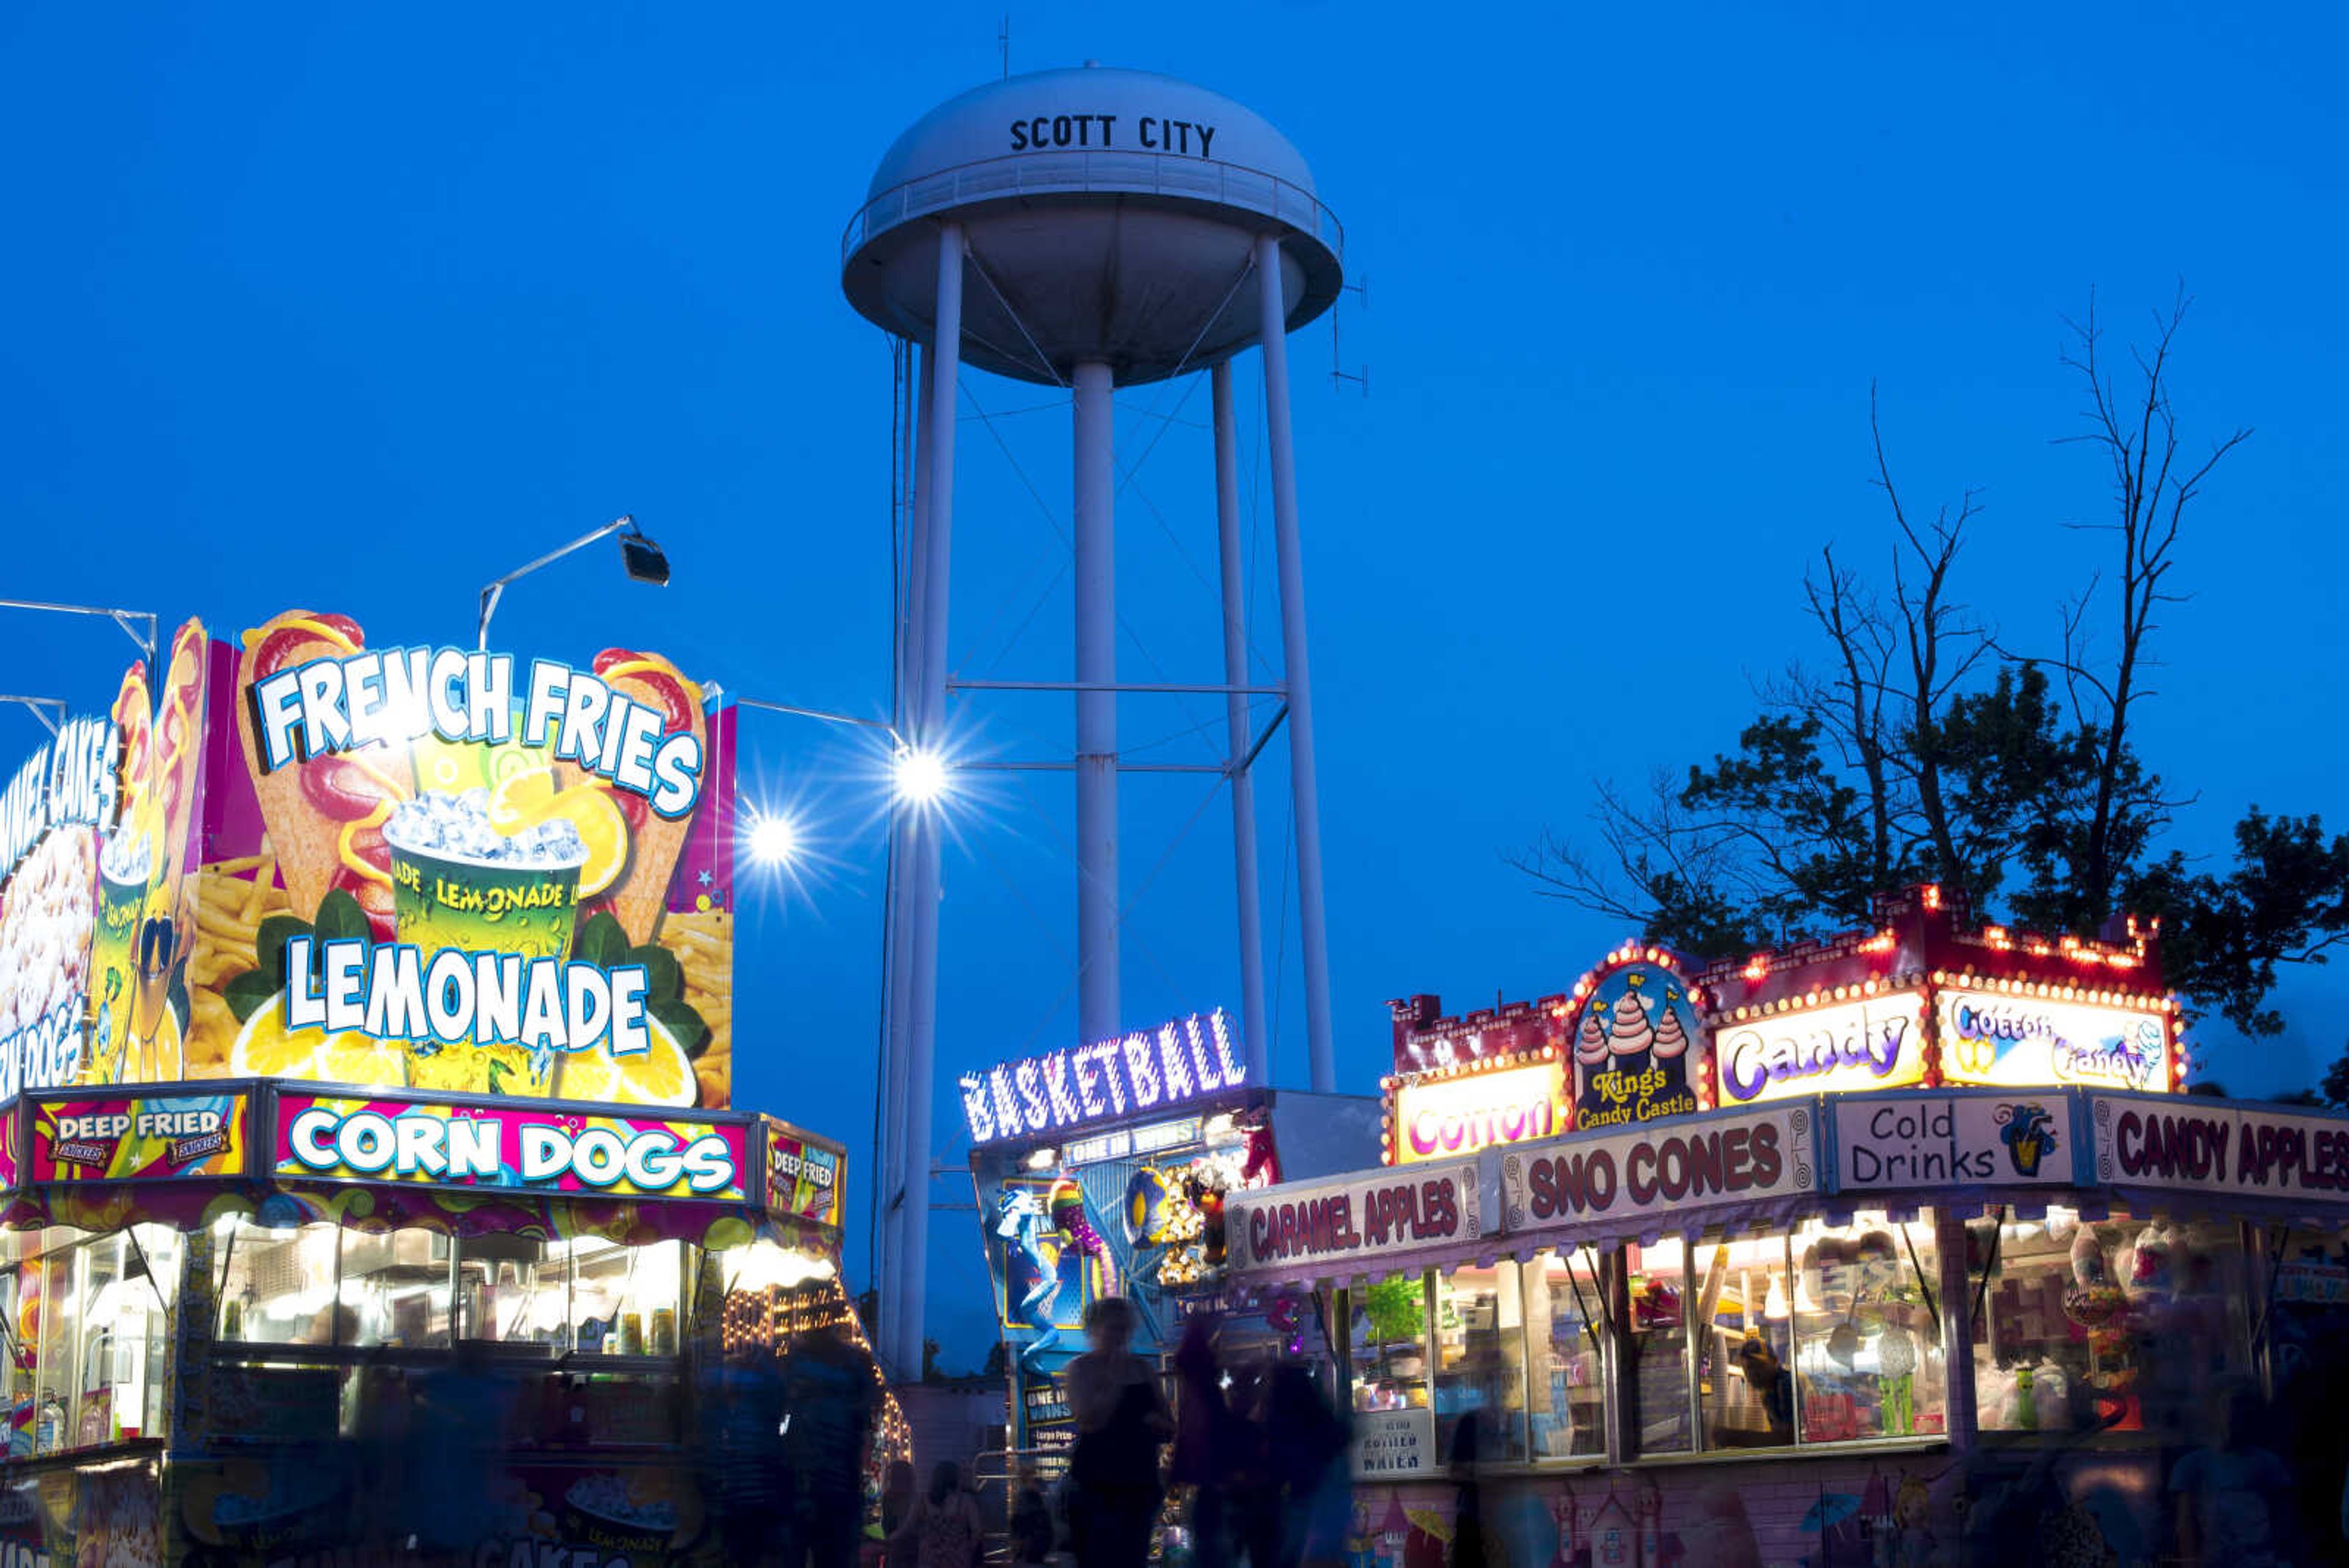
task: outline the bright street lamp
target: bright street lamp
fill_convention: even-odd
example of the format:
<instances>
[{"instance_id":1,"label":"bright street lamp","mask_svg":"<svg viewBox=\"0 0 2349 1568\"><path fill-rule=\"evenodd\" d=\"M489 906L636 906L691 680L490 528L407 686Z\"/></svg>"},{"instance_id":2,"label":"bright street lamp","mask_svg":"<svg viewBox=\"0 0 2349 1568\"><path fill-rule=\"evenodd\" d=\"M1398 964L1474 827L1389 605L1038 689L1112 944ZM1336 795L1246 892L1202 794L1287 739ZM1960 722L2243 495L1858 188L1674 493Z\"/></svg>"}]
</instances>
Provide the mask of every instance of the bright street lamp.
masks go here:
<instances>
[{"instance_id":1,"label":"bright street lamp","mask_svg":"<svg viewBox=\"0 0 2349 1568\"><path fill-rule=\"evenodd\" d=\"M796 859L801 850L801 835L797 824L787 813L755 814L748 837L748 846L753 862L763 866L781 867Z\"/></svg>"},{"instance_id":2,"label":"bright street lamp","mask_svg":"<svg viewBox=\"0 0 2349 1568\"><path fill-rule=\"evenodd\" d=\"M477 647L486 651L491 619L507 585L564 556L613 534L622 534L619 541L626 575L632 580L656 586L667 586L670 575L668 562L658 545L637 528L631 514L626 514L492 581L481 590Z\"/></svg>"},{"instance_id":3,"label":"bright street lamp","mask_svg":"<svg viewBox=\"0 0 2349 1568\"><path fill-rule=\"evenodd\" d=\"M941 800L951 789L950 773L945 760L934 751L910 746L901 746L895 755L893 766L893 785L898 799L914 805L927 805Z\"/></svg>"}]
</instances>

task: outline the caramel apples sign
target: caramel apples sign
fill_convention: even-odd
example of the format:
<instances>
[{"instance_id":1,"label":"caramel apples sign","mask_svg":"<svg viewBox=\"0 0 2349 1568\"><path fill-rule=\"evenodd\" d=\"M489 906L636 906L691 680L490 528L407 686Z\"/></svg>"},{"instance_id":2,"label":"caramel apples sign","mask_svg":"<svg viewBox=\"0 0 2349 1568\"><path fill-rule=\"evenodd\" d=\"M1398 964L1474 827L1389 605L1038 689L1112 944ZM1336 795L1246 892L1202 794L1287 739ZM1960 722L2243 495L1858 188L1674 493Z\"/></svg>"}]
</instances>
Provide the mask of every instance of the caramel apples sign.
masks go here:
<instances>
[{"instance_id":1,"label":"caramel apples sign","mask_svg":"<svg viewBox=\"0 0 2349 1568\"><path fill-rule=\"evenodd\" d=\"M187 1066L190 1075L298 1077L385 1089L709 1107L727 1105L730 1084L731 716L664 658L635 649L607 649L588 664L422 646L370 647L357 622L333 613L292 609L212 650L217 713L234 716L236 747L206 787L207 856L196 890L201 929Z\"/></svg>"}]
</instances>

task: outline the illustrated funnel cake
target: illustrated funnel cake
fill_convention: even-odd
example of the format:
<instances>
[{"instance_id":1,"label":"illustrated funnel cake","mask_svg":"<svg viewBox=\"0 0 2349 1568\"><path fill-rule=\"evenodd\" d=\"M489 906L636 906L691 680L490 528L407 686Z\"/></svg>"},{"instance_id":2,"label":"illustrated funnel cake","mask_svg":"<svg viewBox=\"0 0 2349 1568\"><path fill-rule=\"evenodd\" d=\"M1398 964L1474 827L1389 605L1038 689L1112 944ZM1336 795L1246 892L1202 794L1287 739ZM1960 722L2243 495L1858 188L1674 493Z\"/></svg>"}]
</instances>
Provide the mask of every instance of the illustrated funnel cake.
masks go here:
<instances>
[{"instance_id":1,"label":"illustrated funnel cake","mask_svg":"<svg viewBox=\"0 0 2349 1568\"><path fill-rule=\"evenodd\" d=\"M630 791L612 791L609 795L625 818L629 852L626 864L602 897L633 944L651 941L666 903L669 886L688 832L689 818L664 818L653 813L646 798ZM609 648L595 658L594 671L616 691L664 713L664 735L691 732L706 753L707 736L700 689L658 655ZM565 761L555 767L558 791L566 791L583 782L596 783L574 762Z\"/></svg>"},{"instance_id":2,"label":"illustrated funnel cake","mask_svg":"<svg viewBox=\"0 0 2349 1568\"><path fill-rule=\"evenodd\" d=\"M239 738L282 876L297 914L312 917L329 890L339 887L357 899L381 940L389 938L394 925L390 852L382 830L395 805L416 794L412 766L406 753L379 743L351 753L309 758L273 772L266 768L250 703L238 704ZM246 634L238 669L238 691L250 691L256 680L315 659L350 657L364 647L364 633L354 621L343 616L293 609Z\"/></svg>"}]
</instances>

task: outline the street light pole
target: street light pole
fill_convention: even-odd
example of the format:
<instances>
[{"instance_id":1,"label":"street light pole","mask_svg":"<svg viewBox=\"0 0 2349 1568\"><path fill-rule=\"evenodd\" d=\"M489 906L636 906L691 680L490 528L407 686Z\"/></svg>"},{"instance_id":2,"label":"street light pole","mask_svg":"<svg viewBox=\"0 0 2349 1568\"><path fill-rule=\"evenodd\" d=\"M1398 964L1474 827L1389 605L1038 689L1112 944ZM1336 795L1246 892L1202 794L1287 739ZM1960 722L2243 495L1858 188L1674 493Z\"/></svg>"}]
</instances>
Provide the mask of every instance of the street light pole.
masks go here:
<instances>
[{"instance_id":1,"label":"street light pole","mask_svg":"<svg viewBox=\"0 0 2349 1568\"><path fill-rule=\"evenodd\" d=\"M152 612L0 597L0 608L5 608L109 618L140 649L150 670L155 663L158 640L158 618Z\"/></svg>"},{"instance_id":2,"label":"street light pole","mask_svg":"<svg viewBox=\"0 0 2349 1568\"><path fill-rule=\"evenodd\" d=\"M667 561L658 545L637 529L632 514L625 514L492 581L481 591L477 649L486 650L491 621L507 585L609 535L625 533L621 542L625 567L630 579L665 587L670 577Z\"/></svg>"}]
</instances>

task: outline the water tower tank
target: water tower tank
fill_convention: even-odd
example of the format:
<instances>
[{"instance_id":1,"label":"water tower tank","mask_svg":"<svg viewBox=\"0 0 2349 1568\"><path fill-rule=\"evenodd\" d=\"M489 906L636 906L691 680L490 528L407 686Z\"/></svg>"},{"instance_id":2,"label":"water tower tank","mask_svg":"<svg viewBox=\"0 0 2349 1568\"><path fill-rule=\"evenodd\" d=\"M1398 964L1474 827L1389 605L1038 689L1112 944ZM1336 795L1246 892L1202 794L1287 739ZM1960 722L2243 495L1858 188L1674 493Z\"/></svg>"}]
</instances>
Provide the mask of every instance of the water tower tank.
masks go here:
<instances>
[{"instance_id":1,"label":"water tower tank","mask_svg":"<svg viewBox=\"0 0 2349 1568\"><path fill-rule=\"evenodd\" d=\"M964 362L1017 379L1065 386L1079 362L1107 363L1118 385L1142 384L1219 362L1256 340L1260 316L1253 290L1240 287L1259 234L1278 234L1287 324L1292 330L1325 312L1340 289L1342 234L1296 147L1257 114L1209 89L1152 72L1089 67L1042 71L990 83L947 101L904 132L883 158L843 243L843 289L858 312L899 337L926 341L936 318L937 221L961 223L976 275L961 303Z\"/></svg>"}]
</instances>

